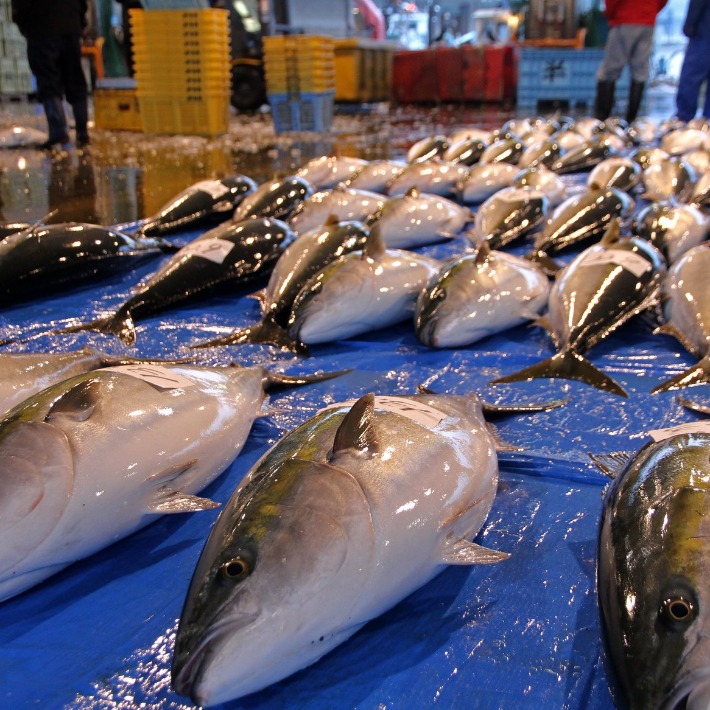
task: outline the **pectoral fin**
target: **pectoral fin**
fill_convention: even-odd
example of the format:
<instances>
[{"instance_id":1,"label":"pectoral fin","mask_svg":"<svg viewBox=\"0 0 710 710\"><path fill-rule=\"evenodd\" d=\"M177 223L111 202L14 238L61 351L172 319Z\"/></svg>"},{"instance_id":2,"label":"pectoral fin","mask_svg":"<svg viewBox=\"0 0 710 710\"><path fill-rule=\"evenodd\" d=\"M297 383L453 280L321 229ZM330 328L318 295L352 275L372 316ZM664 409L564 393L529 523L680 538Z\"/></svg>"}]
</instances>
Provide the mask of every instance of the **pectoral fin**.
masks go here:
<instances>
[{"instance_id":1,"label":"pectoral fin","mask_svg":"<svg viewBox=\"0 0 710 710\"><path fill-rule=\"evenodd\" d=\"M94 378L84 380L73 386L58 398L51 406L45 418L45 422L50 423L59 417L78 422L87 421L91 416L99 401L101 393L101 385L98 379Z\"/></svg>"},{"instance_id":2,"label":"pectoral fin","mask_svg":"<svg viewBox=\"0 0 710 710\"><path fill-rule=\"evenodd\" d=\"M159 489L156 499L148 506L147 511L151 513L166 514L189 512L193 512L217 508L220 504L212 500L185 493L167 488Z\"/></svg>"},{"instance_id":3,"label":"pectoral fin","mask_svg":"<svg viewBox=\"0 0 710 710\"><path fill-rule=\"evenodd\" d=\"M490 549L464 539L447 542L442 561L447 564L463 565L482 564L493 564L507 559L511 556L507 553Z\"/></svg>"}]
</instances>

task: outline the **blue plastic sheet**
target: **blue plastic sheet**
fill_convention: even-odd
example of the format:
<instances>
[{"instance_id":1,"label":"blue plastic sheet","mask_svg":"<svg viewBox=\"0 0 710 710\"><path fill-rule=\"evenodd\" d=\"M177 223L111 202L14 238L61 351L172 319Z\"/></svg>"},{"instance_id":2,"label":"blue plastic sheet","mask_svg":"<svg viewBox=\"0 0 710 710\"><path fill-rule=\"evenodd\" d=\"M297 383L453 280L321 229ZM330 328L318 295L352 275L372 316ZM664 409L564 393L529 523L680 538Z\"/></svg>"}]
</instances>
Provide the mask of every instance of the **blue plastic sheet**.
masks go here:
<instances>
[{"instance_id":1,"label":"blue plastic sheet","mask_svg":"<svg viewBox=\"0 0 710 710\"><path fill-rule=\"evenodd\" d=\"M353 368L341 378L274 394L272 416L257 421L239 457L203 494L224 503L249 468L279 437L327 404L372 393L412 394L420 382L441 393L478 393L488 401L506 403L570 397L568 405L547 413L507 416L496 421L502 437L523 451L500 453L500 487L491 513L477 542L510 553L510 560L491 566L449 568L312 666L259 693L229 704L229 708L606 708L614 706L614 679L604 653L595 588L596 541L606 477L591 464L587 454L640 448L648 439L646 431L696 419L676 403L674 393L648 394L653 386L688 367L694 360L672 338L652 335L650 326L637 317L589 352L592 362L620 382L631 395L626 399L574 382L553 379L489 387L489 380L550 356L554 348L542 328L521 326L462 349L434 350L420 344L410 323L346 341L313 347L310 359L282 352L267 346L241 345L200 352L209 364L260 364L288 374ZM0 708L188 708L192 703L171 691L169 671L175 630L192 572L218 511L165 516L137 533L68 568L24 594L0 604ZM210 297L138 323L138 345L128 350L114 337L92 333L45 337L7 350L67 350L89 345L108 352L169 357L189 355L188 345L257 321L258 304L247 295L257 284L228 296ZM0 315L0 338L88 320L117 308L138 280L158 267L159 259L122 276L82 290L5 310ZM423 249L440 258L461 253L469 246L464 238Z\"/></svg>"}]
</instances>

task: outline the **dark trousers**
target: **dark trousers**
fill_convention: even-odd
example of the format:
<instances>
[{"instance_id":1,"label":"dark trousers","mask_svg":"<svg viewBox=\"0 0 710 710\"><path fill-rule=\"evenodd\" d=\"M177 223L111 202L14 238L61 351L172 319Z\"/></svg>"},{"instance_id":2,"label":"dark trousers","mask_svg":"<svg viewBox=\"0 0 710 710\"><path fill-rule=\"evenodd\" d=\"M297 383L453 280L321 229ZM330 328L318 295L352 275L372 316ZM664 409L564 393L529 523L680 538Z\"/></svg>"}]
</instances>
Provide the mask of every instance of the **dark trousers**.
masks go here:
<instances>
[{"instance_id":1,"label":"dark trousers","mask_svg":"<svg viewBox=\"0 0 710 710\"><path fill-rule=\"evenodd\" d=\"M79 35L60 35L62 36L36 37L31 36L27 38L27 53L30 67L36 78L38 98L42 101L48 98L65 97L71 104L87 98L87 85L81 62L81 47Z\"/></svg>"},{"instance_id":2,"label":"dark trousers","mask_svg":"<svg viewBox=\"0 0 710 710\"><path fill-rule=\"evenodd\" d=\"M695 117L698 107L698 101L700 89L703 82L710 80L710 38L697 36L689 39L680 75L676 99L677 114L678 118L684 121L688 121ZM703 108L703 114L706 118L710 118L710 84L706 89L705 104Z\"/></svg>"}]
</instances>

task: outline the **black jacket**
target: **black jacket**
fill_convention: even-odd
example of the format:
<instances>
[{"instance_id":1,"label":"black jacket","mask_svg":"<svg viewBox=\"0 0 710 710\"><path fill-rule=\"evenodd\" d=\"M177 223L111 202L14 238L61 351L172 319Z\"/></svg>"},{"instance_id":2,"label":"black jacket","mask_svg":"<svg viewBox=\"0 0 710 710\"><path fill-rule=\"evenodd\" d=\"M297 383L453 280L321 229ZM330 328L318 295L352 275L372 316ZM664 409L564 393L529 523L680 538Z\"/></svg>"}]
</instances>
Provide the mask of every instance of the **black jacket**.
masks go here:
<instances>
[{"instance_id":1,"label":"black jacket","mask_svg":"<svg viewBox=\"0 0 710 710\"><path fill-rule=\"evenodd\" d=\"M86 27L87 21L87 0L11 0L12 6L12 19L25 37L38 37L55 36L67 34L81 34Z\"/></svg>"}]
</instances>

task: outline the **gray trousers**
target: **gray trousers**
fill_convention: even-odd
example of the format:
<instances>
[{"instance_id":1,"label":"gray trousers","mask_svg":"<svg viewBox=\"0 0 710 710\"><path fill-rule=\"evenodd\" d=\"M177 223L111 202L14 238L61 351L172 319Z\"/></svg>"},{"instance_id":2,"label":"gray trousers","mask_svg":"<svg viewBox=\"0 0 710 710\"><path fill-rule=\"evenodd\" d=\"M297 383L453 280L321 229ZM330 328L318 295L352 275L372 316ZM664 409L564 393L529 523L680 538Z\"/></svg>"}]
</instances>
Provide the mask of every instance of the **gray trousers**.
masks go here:
<instances>
[{"instance_id":1,"label":"gray trousers","mask_svg":"<svg viewBox=\"0 0 710 710\"><path fill-rule=\"evenodd\" d=\"M618 25L610 28L605 48L604 57L597 74L597 81L617 81L624 67L629 64L632 81L645 82L649 75L649 62L652 46L654 27L647 25Z\"/></svg>"}]
</instances>

